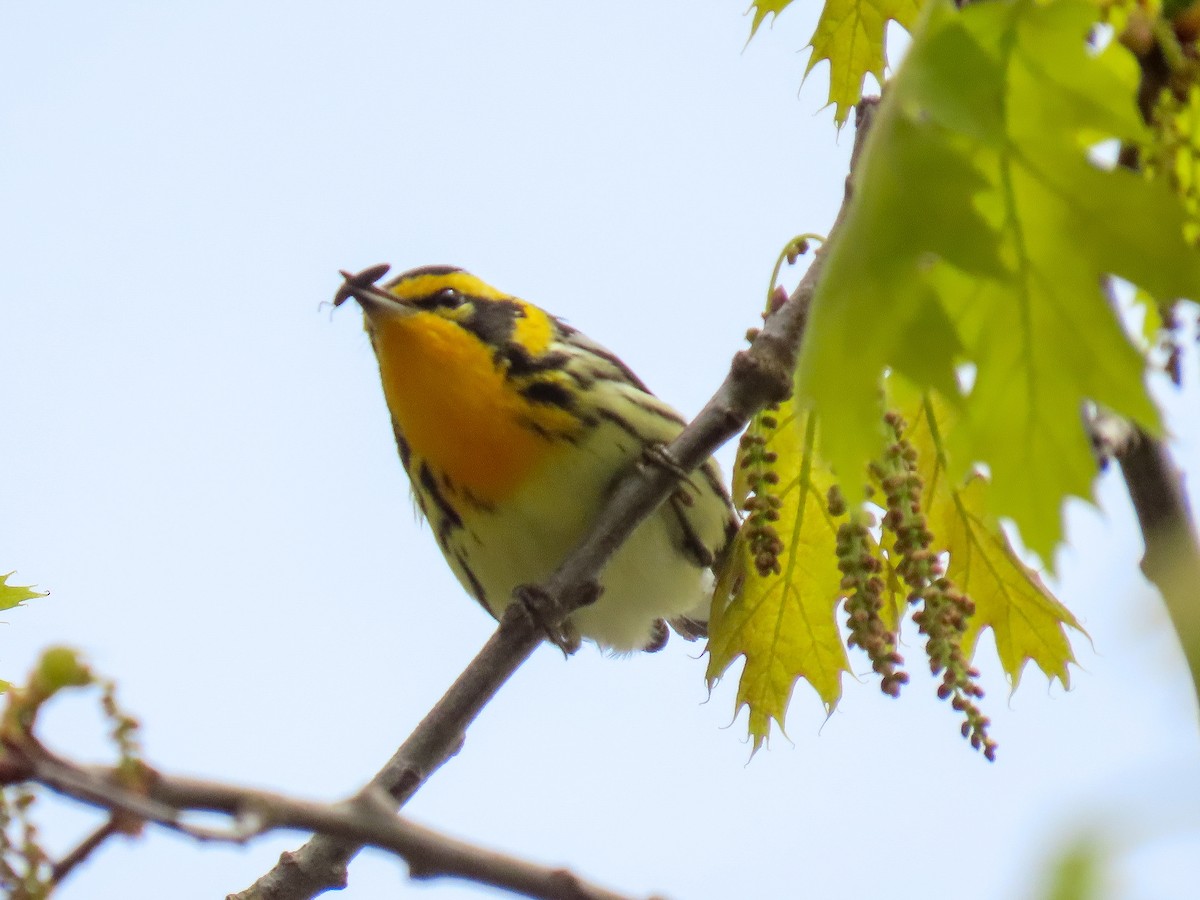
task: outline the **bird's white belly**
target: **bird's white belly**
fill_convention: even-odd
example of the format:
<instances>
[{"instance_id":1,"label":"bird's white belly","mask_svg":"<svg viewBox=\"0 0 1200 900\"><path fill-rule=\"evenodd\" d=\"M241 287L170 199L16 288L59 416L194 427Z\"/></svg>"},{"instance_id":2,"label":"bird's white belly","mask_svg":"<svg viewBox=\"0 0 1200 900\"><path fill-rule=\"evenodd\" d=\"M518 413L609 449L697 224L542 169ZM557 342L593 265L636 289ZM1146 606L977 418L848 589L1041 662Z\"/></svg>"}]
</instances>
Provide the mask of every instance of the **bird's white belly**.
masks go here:
<instances>
[{"instance_id":1,"label":"bird's white belly","mask_svg":"<svg viewBox=\"0 0 1200 900\"><path fill-rule=\"evenodd\" d=\"M580 541L602 504L621 461L601 466L594 457L570 453L564 455L504 502L503 515L477 510L464 517L466 527L453 537L486 593L487 605L498 618L518 585L543 581ZM573 614L570 620L581 635L618 652L644 649L652 638L656 621L702 610L705 620L713 585L712 571L698 565L676 545L668 517L675 514L665 505L640 525L626 543L615 553L599 577L603 591L596 603ZM595 434L592 444L636 458L637 450L619 445L616 434ZM468 592L477 593L461 566L451 557L450 564Z\"/></svg>"}]
</instances>

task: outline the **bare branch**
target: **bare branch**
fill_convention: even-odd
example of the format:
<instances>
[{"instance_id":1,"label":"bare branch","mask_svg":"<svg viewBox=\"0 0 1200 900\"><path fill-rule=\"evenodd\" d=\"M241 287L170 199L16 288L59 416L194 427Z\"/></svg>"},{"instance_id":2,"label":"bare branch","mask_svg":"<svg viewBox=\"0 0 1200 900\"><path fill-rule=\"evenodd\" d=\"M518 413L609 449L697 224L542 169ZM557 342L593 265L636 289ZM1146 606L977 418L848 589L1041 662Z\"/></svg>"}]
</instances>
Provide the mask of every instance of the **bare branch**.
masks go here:
<instances>
[{"instance_id":1,"label":"bare branch","mask_svg":"<svg viewBox=\"0 0 1200 900\"><path fill-rule=\"evenodd\" d=\"M789 301L769 316L748 349L735 354L729 374L712 399L666 451L683 470L692 470L744 427L758 410L789 395L796 356L827 245L817 250L809 269ZM372 782L401 805L461 745L465 729L499 687L533 651L542 638L527 615L517 614L519 604L511 604L491 640ZM640 464L621 479L587 535L541 588L541 593L559 601L565 611L575 607L610 556L674 489L677 476L666 467ZM229 900L300 900L346 884L346 866L360 848L352 843L318 835L296 852L284 854L279 863L245 891L230 895ZM860 102L851 169L858 157L877 99ZM851 194L848 176L846 198L830 236L837 231Z\"/></svg>"},{"instance_id":2,"label":"bare branch","mask_svg":"<svg viewBox=\"0 0 1200 900\"><path fill-rule=\"evenodd\" d=\"M331 836L358 846L373 846L404 857L413 879L458 878L543 900L629 900L622 895L588 882L568 870L544 866L492 850L485 849L398 817L392 810L393 802L389 796L364 792L342 803L324 804L291 798L283 794L147 771L139 793L125 786L119 768L77 765L52 754L26 734L18 741L6 740L5 751L9 774L20 774L20 780L44 785L59 793L110 812L111 818L52 868L51 881L56 885L112 835L137 830L144 819L203 840L242 843L272 830L298 830ZM188 812L218 813L231 818L228 829L200 828L185 821Z\"/></svg>"}]
</instances>

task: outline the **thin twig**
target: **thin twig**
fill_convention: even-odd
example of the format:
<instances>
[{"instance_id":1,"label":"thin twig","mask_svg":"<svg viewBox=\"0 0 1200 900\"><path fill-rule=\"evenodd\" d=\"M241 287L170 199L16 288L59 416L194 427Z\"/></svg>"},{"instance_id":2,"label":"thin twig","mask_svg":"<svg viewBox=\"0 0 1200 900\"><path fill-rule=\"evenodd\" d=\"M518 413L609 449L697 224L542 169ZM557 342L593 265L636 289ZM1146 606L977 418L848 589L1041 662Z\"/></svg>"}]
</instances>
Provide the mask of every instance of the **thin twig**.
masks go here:
<instances>
[{"instance_id":1,"label":"thin twig","mask_svg":"<svg viewBox=\"0 0 1200 900\"><path fill-rule=\"evenodd\" d=\"M666 451L685 472L695 468L744 427L760 409L787 396L809 306L825 256L823 244L789 302L770 315L749 348L735 355L729 374L712 399ZM400 806L461 744L466 728L496 691L535 649L541 638L527 616L506 613L492 639L370 784L387 792ZM675 487L677 476L664 467L641 465L631 470L619 482L588 534L541 587L544 594L562 601L588 589L607 560L641 522L661 504ZM229 896L228 900L306 900L326 890L343 887L347 882L347 865L360 848L349 841L318 835L297 851L283 854L279 863L246 890ZM877 101L873 98L860 102L851 169L857 159ZM846 198L830 236L836 231L851 196L848 176Z\"/></svg>"},{"instance_id":2,"label":"thin twig","mask_svg":"<svg viewBox=\"0 0 1200 900\"><path fill-rule=\"evenodd\" d=\"M110 817L105 823L96 829L82 841L70 852L55 864L52 868L49 880L50 886L56 886L62 883L76 867L82 863L106 841L111 837L124 832L114 817Z\"/></svg>"}]
</instances>

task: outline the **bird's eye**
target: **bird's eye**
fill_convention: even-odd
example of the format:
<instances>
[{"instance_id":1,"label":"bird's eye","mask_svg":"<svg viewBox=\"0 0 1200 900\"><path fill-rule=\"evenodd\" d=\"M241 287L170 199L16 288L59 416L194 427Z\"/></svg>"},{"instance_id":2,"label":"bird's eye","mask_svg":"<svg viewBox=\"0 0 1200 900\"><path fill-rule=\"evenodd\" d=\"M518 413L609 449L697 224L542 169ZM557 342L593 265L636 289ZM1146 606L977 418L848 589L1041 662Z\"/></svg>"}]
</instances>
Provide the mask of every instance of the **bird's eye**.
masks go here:
<instances>
[{"instance_id":1,"label":"bird's eye","mask_svg":"<svg viewBox=\"0 0 1200 900\"><path fill-rule=\"evenodd\" d=\"M454 308L460 306L464 301L464 297L462 293L453 288L445 288L433 294L430 299L432 307Z\"/></svg>"}]
</instances>

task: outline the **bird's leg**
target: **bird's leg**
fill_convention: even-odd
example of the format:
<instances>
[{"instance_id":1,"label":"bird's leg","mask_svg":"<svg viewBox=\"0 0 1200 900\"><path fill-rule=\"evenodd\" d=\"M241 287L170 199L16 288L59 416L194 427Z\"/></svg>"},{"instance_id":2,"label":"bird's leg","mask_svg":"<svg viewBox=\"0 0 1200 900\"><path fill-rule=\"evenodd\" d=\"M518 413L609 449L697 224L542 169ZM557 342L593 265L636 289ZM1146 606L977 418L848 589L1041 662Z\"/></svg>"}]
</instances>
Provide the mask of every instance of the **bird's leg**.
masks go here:
<instances>
[{"instance_id":1,"label":"bird's leg","mask_svg":"<svg viewBox=\"0 0 1200 900\"><path fill-rule=\"evenodd\" d=\"M699 495L700 489L692 480L689 473L670 453L665 444L655 443L648 445L643 449L641 458L643 463L664 469L689 486ZM684 501L690 504L691 497L683 494L688 498Z\"/></svg>"},{"instance_id":2,"label":"bird's leg","mask_svg":"<svg viewBox=\"0 0 1200 900\"><path fill-rule=\"evenodd\" d=\"M549 641L559 647L566 657L572 655L580 648L581 640L578 631L568 619L570 612L595 602L600 593L599 585L593 582L585 586L576 597L572 597L566 602L557 599L538 585L530 584L519 585L514 591L515 604L536 628L544 632Z\"/></svg>"}]
</instances>

